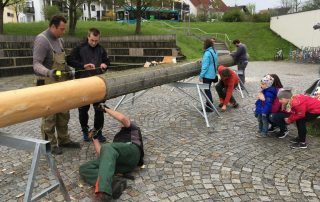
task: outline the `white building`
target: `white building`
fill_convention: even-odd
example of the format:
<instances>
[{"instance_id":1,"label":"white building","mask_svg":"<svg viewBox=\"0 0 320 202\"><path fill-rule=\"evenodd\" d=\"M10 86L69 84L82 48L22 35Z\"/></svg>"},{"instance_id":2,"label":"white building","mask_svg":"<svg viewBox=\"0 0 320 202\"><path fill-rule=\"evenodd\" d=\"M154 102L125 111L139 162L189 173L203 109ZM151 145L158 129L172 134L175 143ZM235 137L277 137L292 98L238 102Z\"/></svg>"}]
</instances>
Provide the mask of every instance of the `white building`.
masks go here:
<instances>
[{"instance_id":1,"label":"white building","mask_svg":"<svg viewBox=\"0 0 320 202\"><path fill-rule=\"evenodd\" d=\"M83 13L82 18L82 20L94 19L98 20L102 18L102 16L104 16L107 9L106 7L101 5L101 3L92 3L90 6L90 14L89 13L89 7L87 3L84 3L82 6ZM92 15L90 16L88 15Z\"/></svg>"},{"instance_id":2,"label":"white building","mask_svg":"<svg viewBox=\"0 0 320 202\"><path fill-rule=\"evenodd\" d=\"M45 19L43 12L43 10L44 6L51 5L56 5L63 12L67 12L67 7L66 9L60 0L26 0L26 4L25 8L21 9L18 16L19 16L19 22L35 22L44 21ZM103 16L106 10L106 8L99 3L92 3L90 6L91 18L97 19L98 20L102 16ZM85 20L89 19L89 9L87 4L85 2L80 8L83 12L83 14L82 19Z\"/></svg>"}]
</instances>

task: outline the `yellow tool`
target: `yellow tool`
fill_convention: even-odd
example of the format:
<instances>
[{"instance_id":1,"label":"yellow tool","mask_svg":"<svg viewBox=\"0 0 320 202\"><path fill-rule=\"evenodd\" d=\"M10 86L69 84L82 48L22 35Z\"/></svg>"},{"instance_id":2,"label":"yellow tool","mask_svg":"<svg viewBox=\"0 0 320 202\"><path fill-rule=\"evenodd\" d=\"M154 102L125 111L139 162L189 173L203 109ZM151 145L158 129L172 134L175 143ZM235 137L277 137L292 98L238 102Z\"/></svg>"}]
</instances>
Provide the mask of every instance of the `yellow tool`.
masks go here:
<instances>
[{"instance_id":1,"label":"yellow tool","mask_svg":"<svg viewBox=\"0 0 320 202\"><path fill-rule=\"evenodd\" d=\"M58 70L56 72L56 76L59 76L59 78L62 74L62 72Z\"/></svg>"}]
</instances>

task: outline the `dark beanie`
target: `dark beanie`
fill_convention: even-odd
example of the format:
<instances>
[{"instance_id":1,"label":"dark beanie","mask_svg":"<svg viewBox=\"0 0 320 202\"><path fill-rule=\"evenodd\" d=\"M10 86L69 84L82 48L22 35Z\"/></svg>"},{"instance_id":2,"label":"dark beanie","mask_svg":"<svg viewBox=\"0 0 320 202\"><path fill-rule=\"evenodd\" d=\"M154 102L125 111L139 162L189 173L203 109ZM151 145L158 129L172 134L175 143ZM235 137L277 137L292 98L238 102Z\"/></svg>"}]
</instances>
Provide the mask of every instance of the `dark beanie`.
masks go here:
<instances>
[{"instance_id":1,"label":"dark beanie","mask_svg":"<svg viewBox=\"0 0 320 202\"><path fill-rule=\"evenodd\" d=\"M277 95L279 99L283 98L287 99L291 99L292 95L293 96L292 92L292 88L286 87L287 88L283 88L279 90L278 95Z\"/></svg>"}]
</instances>

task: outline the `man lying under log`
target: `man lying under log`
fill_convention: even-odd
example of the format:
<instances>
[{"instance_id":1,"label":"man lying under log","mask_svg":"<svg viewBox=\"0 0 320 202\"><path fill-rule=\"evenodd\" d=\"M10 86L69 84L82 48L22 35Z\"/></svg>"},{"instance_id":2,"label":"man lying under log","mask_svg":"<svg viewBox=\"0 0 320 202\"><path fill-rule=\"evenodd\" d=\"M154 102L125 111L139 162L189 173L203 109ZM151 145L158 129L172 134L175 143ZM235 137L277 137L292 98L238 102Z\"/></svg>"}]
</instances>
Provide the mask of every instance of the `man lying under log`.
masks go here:
<instances>
[{"instance_id":1,"label":"man lying under log","mask_svg":"<svg viewBox=\"0 0 320 202\"><path fill-rule=\"evenodd\" d=\"M119 112L113 110L101 103L97 108L107 114L119 121L123 125L120 131L115 136L112 143L101 144L97 138L98 131L94 128L89 132L89 136L93 139L93 142L98 158L90 161L81 165L79 171L82 178L89 184L95 187L95 192L94 201L110 201L119 198L123 191L127 187L126 180L123 178L113 176L119 173L124 175L134 170L138 166L142 166L144 153L143 148L143 143L140 128L138 127L125 116Z\"/></svg>"}]
</instances>

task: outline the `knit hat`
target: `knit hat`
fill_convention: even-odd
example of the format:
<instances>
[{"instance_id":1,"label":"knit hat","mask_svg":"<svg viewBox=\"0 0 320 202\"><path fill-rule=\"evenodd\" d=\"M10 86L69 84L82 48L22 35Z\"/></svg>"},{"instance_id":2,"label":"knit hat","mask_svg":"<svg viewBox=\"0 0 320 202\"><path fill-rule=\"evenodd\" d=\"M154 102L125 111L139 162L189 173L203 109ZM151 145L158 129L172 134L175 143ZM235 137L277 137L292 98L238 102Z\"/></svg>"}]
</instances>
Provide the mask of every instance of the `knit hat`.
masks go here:
<instances>
[{"instance_id":1,"label":"knit hat","mask_svg":"<svg viewBox=\"0 0 320 202\"><path fill-rule=\"evenodd\" d=\"M292 95L293 96L292 92L292 88L288 87L284 88L283 88L279 90L278 95L277 95L279 99L283 98L287 99L291 99Z\"/></svg>"},{"instance_id":2,"label":"knit hat","mask_svg":"<svg viewBox=\"0 0 320 202\"><path fill-rule=\"evenodd\" d=\"M320 95L320 87L317 87L314 93L315 97L316 96Z\"/></svg>"},{"instance_id":3,"label":"knit hat","mask_svg":"<svg viewBox=\"0 0 320 202\"><path fill-rule=\"evenodd\" d=\"M274 81L274 78L269 75L264 76L261 80L261 83L263 83L267 85L267 87L271 87Z\"/></svg>"}]
</instances>

